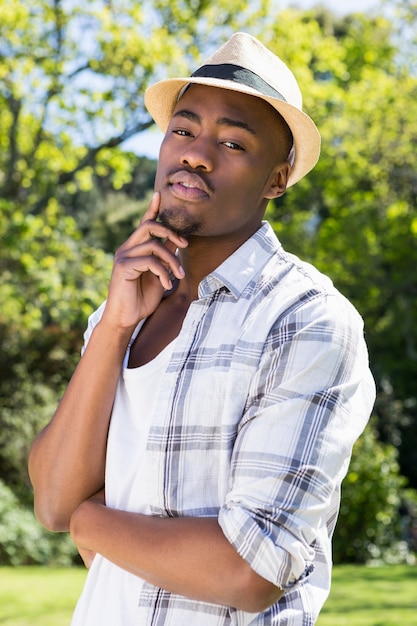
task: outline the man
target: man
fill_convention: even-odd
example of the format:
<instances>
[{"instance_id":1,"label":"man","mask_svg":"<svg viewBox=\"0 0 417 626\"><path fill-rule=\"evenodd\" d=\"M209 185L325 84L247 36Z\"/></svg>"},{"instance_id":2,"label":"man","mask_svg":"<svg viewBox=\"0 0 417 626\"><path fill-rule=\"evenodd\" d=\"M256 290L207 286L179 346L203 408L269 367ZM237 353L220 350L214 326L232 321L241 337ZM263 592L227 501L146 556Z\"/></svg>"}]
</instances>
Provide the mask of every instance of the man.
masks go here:
<instances>
[{"instance_id":1,"label":"man","mask_svg":"<svg viewBox=\"0 0 417 626\"><path fill-rule=\"evenodd\" d=\"M249 625L312 626L328 593L331 564L331 538L338 510L340 483L346 473L352 446L366 424L375 396L363 338L362 319L327 277L283 250L263 216L269 200L280 196L315 165L319 152L319 134L312 120L301 111L301 97L295 78L285 65L253 37L238 32L190 78L165 80L147 90L146 105L165 135L160 152L154 197L139 227L117 252L106 302L90 319L82 358L53 419L33 444L29 464L38 518L50 529L70 532L90 570L73 618L73 626L194 625Z\"/></svg>"}]
</instances>

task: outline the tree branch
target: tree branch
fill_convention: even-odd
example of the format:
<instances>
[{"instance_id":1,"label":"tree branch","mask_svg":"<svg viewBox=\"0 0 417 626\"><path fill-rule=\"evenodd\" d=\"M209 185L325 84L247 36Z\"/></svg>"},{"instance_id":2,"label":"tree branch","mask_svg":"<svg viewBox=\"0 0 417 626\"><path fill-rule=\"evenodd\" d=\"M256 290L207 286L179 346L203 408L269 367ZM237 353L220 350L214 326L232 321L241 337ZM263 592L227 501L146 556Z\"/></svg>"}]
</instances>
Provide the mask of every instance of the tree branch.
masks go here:
<instances>
[{"instance_id":1,"label":"tree branch","mask_svg":"<svg viewBox=\"0 0 417 626\"><path fill-rule=\"evenodd\" d=\"M16 165L19 155L17 141L17 137L19 117L22 109L22 102L11 94L6 98L12 117L12 122L10 127L9 140L9 156L3 189L4 198L13 197L18 186L18 182L16 178Z\"/></svg>"},{"instance_id":2,"label":"tree branch","mask_svg":"<svg viewBox=\"0 0 417 626\"><path fill-rule=\"evenodd\" d=\"M154 120L150 119L148 121L139 123L130 129L126 129L120 135L112 137L102 144L98 146L90 148L86 154L71 171L61 173L58 178L55 185L48 190L48 192L41 197L32 208L30 212L35 215L41 213L46 206L49 200L55 193L57 187L60 187L74 180L76 174L86 167L95 165L98 154L104 149L116 147L134 135L144 131L154 124Z\"/></svg>"}]
</instances>

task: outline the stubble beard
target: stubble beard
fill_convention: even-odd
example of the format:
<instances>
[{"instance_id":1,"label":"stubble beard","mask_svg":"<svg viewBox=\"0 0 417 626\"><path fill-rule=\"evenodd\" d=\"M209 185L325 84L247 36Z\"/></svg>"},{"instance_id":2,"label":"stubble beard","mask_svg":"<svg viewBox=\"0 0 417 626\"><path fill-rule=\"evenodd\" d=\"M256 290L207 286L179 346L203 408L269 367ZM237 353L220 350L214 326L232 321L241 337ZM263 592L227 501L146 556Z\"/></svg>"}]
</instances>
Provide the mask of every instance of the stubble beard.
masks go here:
<instances>
[{"instance_id":1,"label":"stubble beard","mask_svg":"<svg viewBox=\"0 0 417 626\"><path fill-rule=\"evenodd\" d=\"M161 208L159 212L158 220L165 226L174 232L174 233L187 239L191 236L199 234L203 224L202 220L199 221L194 219L187 215L180 215L176 209L166 208Z\"/></svg>"}]
</instances>

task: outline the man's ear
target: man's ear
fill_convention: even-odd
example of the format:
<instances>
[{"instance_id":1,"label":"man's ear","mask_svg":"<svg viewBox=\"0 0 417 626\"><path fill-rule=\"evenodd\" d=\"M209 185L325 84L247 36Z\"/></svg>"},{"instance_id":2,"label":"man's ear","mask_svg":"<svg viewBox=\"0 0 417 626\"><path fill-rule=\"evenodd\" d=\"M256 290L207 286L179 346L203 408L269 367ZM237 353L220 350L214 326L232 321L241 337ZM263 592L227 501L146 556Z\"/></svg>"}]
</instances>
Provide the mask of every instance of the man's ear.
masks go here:
<instances>
[{"instance_id":1,"label":"man's ear","mask_svg":"<svg viewBox=\"0 0 417 626\"><path fill-rule=\"evenodd\" d=\"M285 193L287 186L288 179L291 171L291 166L289 162L285 161L275 167L274 171L271 173L270 182L269 188L265 197L269 199L272 199L280 197Z\"/></svg>"}]
</instances>

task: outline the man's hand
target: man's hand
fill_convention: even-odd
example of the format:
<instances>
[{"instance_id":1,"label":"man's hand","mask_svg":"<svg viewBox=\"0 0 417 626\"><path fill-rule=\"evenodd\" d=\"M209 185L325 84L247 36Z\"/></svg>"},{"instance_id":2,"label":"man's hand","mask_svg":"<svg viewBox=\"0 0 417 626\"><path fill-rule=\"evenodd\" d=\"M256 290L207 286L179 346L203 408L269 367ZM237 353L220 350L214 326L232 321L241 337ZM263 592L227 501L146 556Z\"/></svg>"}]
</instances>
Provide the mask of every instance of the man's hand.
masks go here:
<instances>
[{"instance_id":1,"label":"man's hand","mask_svg":"<svg viewBox=\"0 0 417 626\"><path fill-rule=\"evenodd\" d=\"M154 312L162 298L164 291L172 288L170 274L179 279L183 278L184 272L175 253L177 248L183 248L187 247L187 241L156 221L159 211L160 195L157 191L153 196L152 200L137 229L116 252L106 308L102 319L119 330L133 329L140 320L144 319Z\"/></svg>"},{"instance_id":2,"label":"man's hand","mask_svg":"<svg viewBox=\"0 0 417 626\"><path fill-rule=\"evenodd\" d=\"M81 548L77 546L78 551L83 561L86 568L86 569L90 569L96 555L94 551L82 548Z\"/></svg>"}]
</instances>

